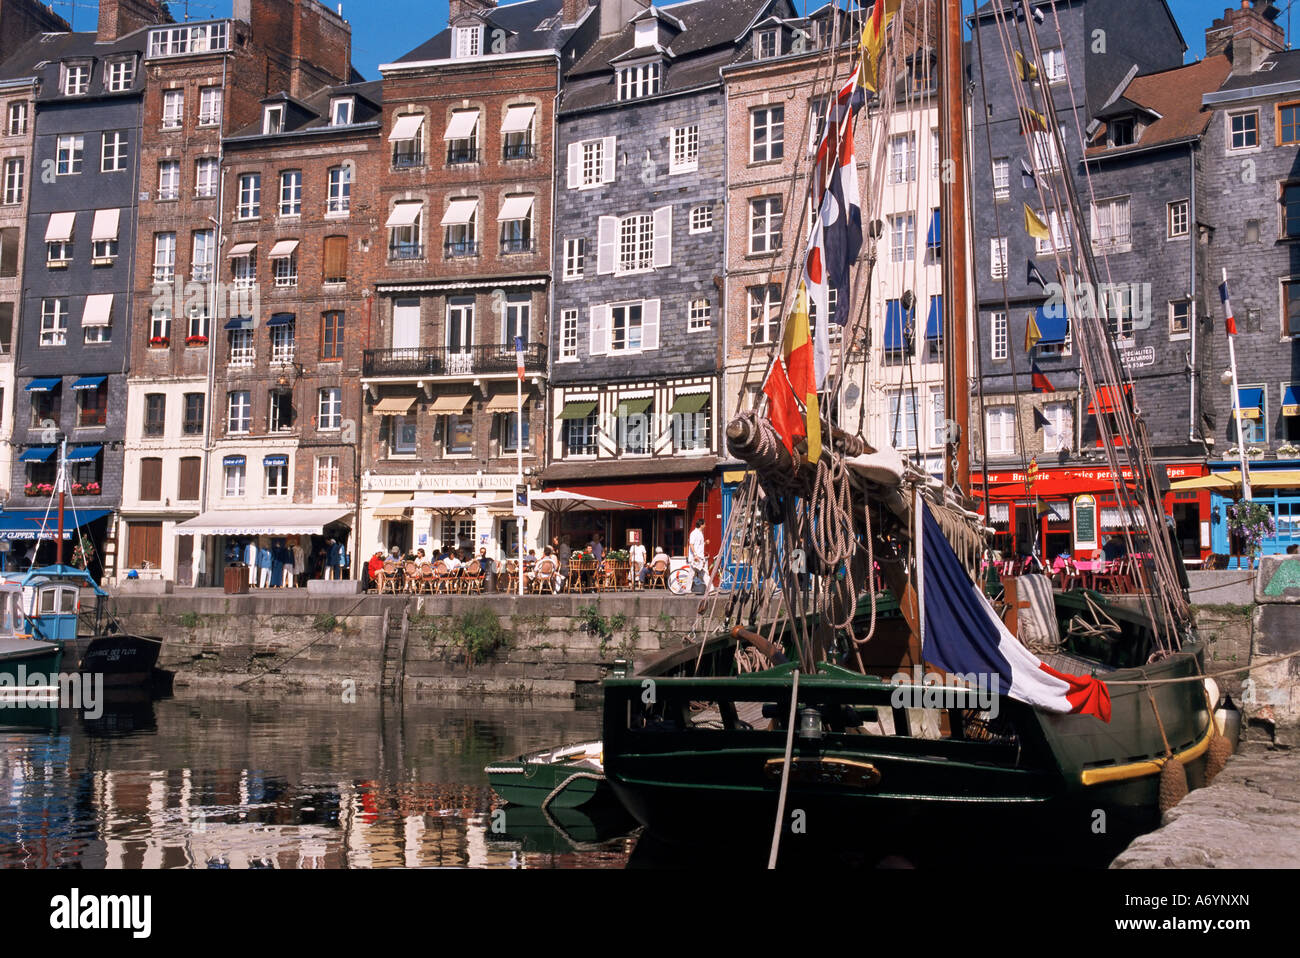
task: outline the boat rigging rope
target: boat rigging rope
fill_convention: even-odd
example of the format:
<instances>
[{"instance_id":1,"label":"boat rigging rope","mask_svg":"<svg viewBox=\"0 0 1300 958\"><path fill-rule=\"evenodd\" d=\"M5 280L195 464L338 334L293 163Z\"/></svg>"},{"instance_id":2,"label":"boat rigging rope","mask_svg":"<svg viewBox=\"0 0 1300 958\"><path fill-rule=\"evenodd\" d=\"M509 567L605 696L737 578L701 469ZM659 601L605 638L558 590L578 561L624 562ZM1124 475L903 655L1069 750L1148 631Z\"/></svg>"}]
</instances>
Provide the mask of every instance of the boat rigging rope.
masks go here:
<instances>
[{"instance_id":1,"label":"boat rigging rope","mask_svg":"<svg viewBox=\"0 0 1300 958\"><path fill-rule=\"evenodd\" d=\"M800 671L796 668L792 672L791 700L781 782L779 792L778 805L768 865L769 870L774 869L777 863L790 773L793 743L796 725L797 697Z\"/></svg>"}]
</instances>

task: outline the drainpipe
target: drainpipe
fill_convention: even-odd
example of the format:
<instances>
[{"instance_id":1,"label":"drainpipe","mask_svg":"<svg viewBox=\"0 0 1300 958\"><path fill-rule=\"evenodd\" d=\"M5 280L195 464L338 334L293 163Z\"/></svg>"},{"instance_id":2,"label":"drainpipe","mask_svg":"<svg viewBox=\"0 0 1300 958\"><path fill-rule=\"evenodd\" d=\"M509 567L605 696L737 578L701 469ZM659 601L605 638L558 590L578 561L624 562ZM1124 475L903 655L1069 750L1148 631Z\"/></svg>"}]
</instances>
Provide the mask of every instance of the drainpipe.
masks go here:
<instances>
[{"instance_id":1,"label":"drainpipe","mask_svg":"<svg viewBox=\"0 0 1300 958\"><path fill-rule=\"evenodd\" d=\"M1197 282L1196 253L1198 237L1196 214L1196 145L1194 141L1189 146L1190 188L1188 233L1189 237L1189 268L1190 276L1189 295L1191 299L1189 307L1190 339L1190 361L1191 371L1189 389L1189 441L1194 442L1198 441L1198 388L1197 329L1199 317L1197 315Z\"/></svg>"}]
</instances>

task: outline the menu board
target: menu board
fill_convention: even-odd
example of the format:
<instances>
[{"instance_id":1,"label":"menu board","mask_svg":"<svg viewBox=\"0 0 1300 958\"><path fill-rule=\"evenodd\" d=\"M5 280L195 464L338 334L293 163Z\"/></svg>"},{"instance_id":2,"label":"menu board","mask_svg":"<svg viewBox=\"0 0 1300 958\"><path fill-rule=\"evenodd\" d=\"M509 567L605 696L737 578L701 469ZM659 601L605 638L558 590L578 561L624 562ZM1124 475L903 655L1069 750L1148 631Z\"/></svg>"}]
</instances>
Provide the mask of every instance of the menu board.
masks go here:
<instances>
[{"instance_id":1,"label":"menu board","mask_svg":"<svg viewBox=\"0 0 1300 958\"><path fill-rule=\"evenodd\" d=\"M1088 495L1083 495L1075 498L1073 505L1074 509L1074 528L1075 550L1079 551L1097 548L1097 507L1095 498Z\"/></svg>"}]
</instances>

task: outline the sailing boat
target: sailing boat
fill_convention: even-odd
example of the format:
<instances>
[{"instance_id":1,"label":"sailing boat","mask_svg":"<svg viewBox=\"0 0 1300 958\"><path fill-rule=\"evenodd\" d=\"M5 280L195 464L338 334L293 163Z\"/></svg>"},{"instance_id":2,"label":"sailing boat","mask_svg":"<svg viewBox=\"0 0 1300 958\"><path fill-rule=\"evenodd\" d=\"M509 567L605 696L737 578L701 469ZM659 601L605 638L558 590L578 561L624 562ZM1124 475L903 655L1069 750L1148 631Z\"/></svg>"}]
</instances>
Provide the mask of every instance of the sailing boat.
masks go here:
<instances>
[{"instance_id":1,"label":"sailing boat","mask_svg":"<svg viewBox=\"0 0 1300 958\"><path fill-rule=\"evenodd\" d=\"M162 638L125 633L106 610L107 594L85 569L64 563L65 508L71 492L65 439L60 448L59 469L47 512L54 510L56 557L54 564L6 573L0 576L0 601L6 602L5 613L17 634L37 645L58 649L57 660L46 656L42 663L45 673L56 686L59 669L102 677L105 688L145 687L152 683ZM83 590L89 590L96 598L92 615L83 615L81 603ZM37 541L51 537L42 526ZM73 528L77 528L73 503ZM27 674L35 672L29 665Z\"/></svg>"},{"instance_id":2,"label":"sailing boat","mask_svg":"<svg viewBox=\"0 0 1300 958\"><path fill-rule=\"evenodd\" d=\"M605 778L628 810L660 838L752 838L785 834L882 841L900 833L951 847L955 835L1059 849L1061 840L1092 840L1094 848L1151 827L1159 820L1161 785L1183 774L1193 788L1203 782L1217 693L1201 680L1203 649L1187 625L1185 593L1143 568L1143 608L1114 606L1095 592L1052 592L1044 577L1006 579L1003 612L997 613L977 586L988 530L969 496L969 446L958 430L950 430L942 483L889 449L874 449L860 436L846 435L820 413L844 376L813 379L805 288L811 293L818 279L805 265L802 288L765 386L766 414L742 413L727 426L729 450L754 469L727 536L754 553L754 580L772 582L714 601L720 631L759 650L772 668L728 676L606 680L603 743ZM943 0L939 25L942 161L957 173L945 181L941 204L944 252L967 248L960 0ZM830 115L826 139L852 143L854 84L885 90L895 57L881 57L899 0L877 0L864 27L858 62ZM965 257L944 256L946 406L956 423L968 423ZM1091 337L1081 321L1076 344L1104 353L1084 368L1093 389L1120 367L1102 330ZM1106 443L1110 455L1128 454L1136 476L1151 475L1142 436L1122 435ZM1123 503L1151 510L1155 480L1142 478L1135 489L1116 489ZM1170 543L1151 533L1156 572L1169 566ZM832 191L819 162L812 190L813 208ZM1002 690L972 681L991 674L1011 679ZM824 247L806 261L826 262ZM815 222L809 245L822 238Z\"/></svg>"}]
</instances>

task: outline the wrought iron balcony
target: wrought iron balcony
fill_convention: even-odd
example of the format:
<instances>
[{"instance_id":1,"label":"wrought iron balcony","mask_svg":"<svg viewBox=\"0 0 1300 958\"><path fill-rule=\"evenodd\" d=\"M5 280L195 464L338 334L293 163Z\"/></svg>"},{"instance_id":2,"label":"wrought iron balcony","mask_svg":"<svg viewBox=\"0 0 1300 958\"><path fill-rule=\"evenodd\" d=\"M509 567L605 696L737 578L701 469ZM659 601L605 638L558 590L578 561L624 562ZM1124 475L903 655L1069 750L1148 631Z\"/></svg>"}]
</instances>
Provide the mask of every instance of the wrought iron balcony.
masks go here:
<instances>
[{"instance_id":1,"label":"wrought iron balcony","mask_svg":"<svg viewBox=\"0 0 1300 958\"><path fill-rule=\"evenodd\" d=\"M476 147L461 147L449 146L447 152L447 164L452 165L474 163L479 162L480 154L480 150Z\"/></svg>"},{"instance_id":2,"label":"wrought iron balcony","mask_svg":"<svg viewBox=\"0 0 1300 958\"><path fill-rule=\"evenodd\" d=\"M531 253L535 249L533 241L530 237L518 237L514 238L503 238L501 241L501 254L510 254Z\"/></svg>"},{"instance_id":3,"label":"wrought iron balcony","mask_svg":"<svg viewBox=\"0 0 1300 958\"><path fill-rule=\"evenodd\" d=\"M425 166L425 159L423 151L402 151L401 150L393 152L392 164L395 169L417 168Z\"/></svg>"},{"instance_id":4,"label":"wrought iron balcony","mask_svg":"<svg viewBox=\"0 0 1300 958\"><path fill-rule=\"evenodd\" d=\"M480 249L480 243L476 241L453 241L444 244L444 250L446 258L474 257L479 255Z\"/></svg>"},{"instance_id":5,"label":"wrought iron balcony","mask_svg":"<svg viewBox=\"0 0 1300 958\"><path fill-rule=\"evenodd\" d=\"M522 159L531 159L535 157L535 149L534 144L530 141L519 143L505 143L503 150L503 158L507 160Z\"/></svg>"},{"instance_id":6,"label":"wrought iron balcony","mask_svg":"<svg viewBox=\"0 0 1300 958\"><path fill-rule=\"evenodd\" d=\"M389 252L389 260L396 261L418 260L424 258L424 248L422 244L406 243L390 245Z\"/></svg>"},{"instance_id":7,"label":"wrought iron balcony","mask_svg":"<svg viewBox=\"0 0 1300 958\"><path fill-rule=\"evenodd\" d=\"M363 374L367 377L477 376L483 374L515 373L517 366L516 354L513 345L491 344L474 346L466 351L454 351L444 347L422 347L395 349L366 350L364 355ZM540 373L546 371L547 347L545 343L526 343L524 350L525 372Z\"/></svg>"}]
</instances>

